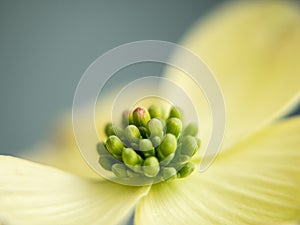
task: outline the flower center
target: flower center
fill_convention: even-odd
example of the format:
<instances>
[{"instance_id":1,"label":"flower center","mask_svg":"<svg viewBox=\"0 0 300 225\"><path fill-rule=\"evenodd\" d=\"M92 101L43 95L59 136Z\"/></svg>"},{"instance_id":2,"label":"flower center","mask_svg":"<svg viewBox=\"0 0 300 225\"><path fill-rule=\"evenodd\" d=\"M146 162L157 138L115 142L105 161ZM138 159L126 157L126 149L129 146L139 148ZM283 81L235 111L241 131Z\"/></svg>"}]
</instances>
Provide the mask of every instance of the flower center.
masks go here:
<instances>
[{"instance_id":1,"label":"flower center","mask_svg":"<svg viewBox=\"0 0 300 225\"><path fill-rule=\"evenodd\" d=\"M157 105L153 105L149 108L138 107L131 111L123 112L122 125L118 127L109 122L105 128L107 139L105 143L98 143L97 148L99 155L99 163L104 169L112 172L117 177L124 180L137 179L149 180L153 183L164 181L170 181L179 178L183 178L189 176L194 170L196 166L190 161L200 147L201 140L197 137L199 128L193 123L184 126L182 122L182 113L178 108L172 107L166 117L165 109Z\"/></svg>"}]
</instances>

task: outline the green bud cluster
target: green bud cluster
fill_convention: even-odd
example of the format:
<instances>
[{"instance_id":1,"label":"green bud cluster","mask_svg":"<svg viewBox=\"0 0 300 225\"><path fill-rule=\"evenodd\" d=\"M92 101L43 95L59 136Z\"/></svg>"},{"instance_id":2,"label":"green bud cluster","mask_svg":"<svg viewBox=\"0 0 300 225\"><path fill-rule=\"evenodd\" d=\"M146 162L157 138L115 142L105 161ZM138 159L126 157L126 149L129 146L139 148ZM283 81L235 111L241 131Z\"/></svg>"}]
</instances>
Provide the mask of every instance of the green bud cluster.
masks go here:
<instances>
[{"instance_id":1,"label":"green bud cluster","mask_svg":"<svg viewBox=\"0 0 300 225\"><path fill-rule=\"evenodd\" d=\"M110 123L107 124L104 130L107 136L106 143L99 143L97 146L99 157L99 164L106 170L113 172L118 178L125 179L135 179L137 178L150 179L155 182L158 181L169 181L178 178L184 178L191 174L195 169L195 165L191 163L191 160L200 147L201 141L197 137L198 133L198 129L197 125L192 123L184 126L182 122L183 114L177 107L172 107L167 117L163 108L157 105L153 105L149 108L138 107L131 111L127 111L122 114L122 121L123 127L115 127Z\"/></svg>"}]
</instances>

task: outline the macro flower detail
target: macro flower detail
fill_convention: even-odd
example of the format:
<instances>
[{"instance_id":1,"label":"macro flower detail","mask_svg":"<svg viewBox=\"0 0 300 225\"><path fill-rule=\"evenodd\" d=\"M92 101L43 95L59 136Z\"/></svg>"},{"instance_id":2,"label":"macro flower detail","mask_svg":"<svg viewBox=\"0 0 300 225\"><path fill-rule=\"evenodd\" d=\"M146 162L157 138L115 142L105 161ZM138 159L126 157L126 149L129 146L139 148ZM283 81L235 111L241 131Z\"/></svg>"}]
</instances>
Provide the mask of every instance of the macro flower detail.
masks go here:
<instances>
[{"instance_id":1,"label":"macro flower detail","mask_svg":"<svg viewBox=\"0 0 300 225\"><path fill-rule=\"evenodd\" d=\"M99 163L105 169L114 173L119 178L123 180L136 180L136 185L139 185L140 180L143 179L149 182L146 184L151 184L163 181L169 181L178 178L183 178L189 176L194 170L196 166L190 161L200 147L201 140L197 137L198 132L197 125L193 123L188 124L182 128L181 113L175 106L171 108L168 116L164 116L159 112L166 111L157 105L153 105L148 108L138 107L131 112L127 113L128 119L123 120L122 127L113 127L112 123L107 123L105 131L107 138L105 144L100 142L97 146L99 157Z\"/></svg>"},{"instance_id":2,"label":"macro flower detail","mask_svg":"<svg viewBox=\"0 0 300 225\"><path fill-rule=\"evenodd\" d=\"M176 174L179 179L175 179L170 182L161 182L151 185L137 186L121 185L102 178L88 168L76 148L76 142L69 124L63 124L63 128L57 131L58 137L55 143L39 146L46 153L35 160L52 166L48 166L11 156L0 156L0 225L36 225L123 224L134 211L134 224L139 225L164 224L169 225L195 224L230 225L279 225L300 221L300 116L283 117L296 106L300 95L300 71L299 67L300 49L300 15L297 3L286 1L250 1L239 3L233 2L221 8L205 20L194 26L181 43L200 56L213 71L223 92L227 111L227 127L221 152L208 169L201 173L192 167L200 161L189 161L178 171L172 167L167 168L158 164L174 152L164 150L164 139L168 136L168 142L182 136L182 146L177 145L173 160L178 150L188 156L193 155L200 142L192 137L198 134L203 152L209 139L206 131L208 127L199 95L191 80L180 73L170 70L166 71L166 77L172 80L186 91L199 111L201 133L198 126L182 124L181 112L174 109L169 112L174 119L161 123L161 117L164 113L157 104L147 110L149 114L140 113L145 109L139 108L134 117L128 112L123 113L125 121L129 118L129 124L123 129L124 139L103 114L107 124L101 124L98 131L107 134L105 149L98 144L99 163L105 170L122 178L140 174L139 165L151 166L142 172L144 177L150 178L157 177L162 171L168 178ZM185 59L175 53L173 61ZM82 132L88 142L91 134ZM98 143L91 139L92 147ZM139 154L136 149L146 150ZM111 102L111 98L107 96L106 101ZM147 134L147 129L151 131L151 135ZM170 132L168 135L161 130Z\"/></svg>"}]
</instances>

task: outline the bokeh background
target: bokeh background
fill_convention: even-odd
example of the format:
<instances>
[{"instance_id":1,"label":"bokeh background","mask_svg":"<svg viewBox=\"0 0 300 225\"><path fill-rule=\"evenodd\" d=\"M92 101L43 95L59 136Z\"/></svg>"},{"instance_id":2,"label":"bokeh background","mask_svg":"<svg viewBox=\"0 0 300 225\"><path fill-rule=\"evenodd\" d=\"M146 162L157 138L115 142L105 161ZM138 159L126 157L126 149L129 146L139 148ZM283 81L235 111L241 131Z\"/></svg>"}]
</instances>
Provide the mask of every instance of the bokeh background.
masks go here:
<instances>
[{"instance_id":1,"label":"bokeh background","mask_svg":"<svg viewBox=\"0 0 300 225\"><path fill-rule=\"evenodd\" d=\"M24 151L30 150L35 144L44 139L52 132L53 124L62 113L71 112L73 97L77 84L87 67L98 57L107 51L121 44L138 40L151 39L163 40L178 43L186 31L198 20L209 14L212 10L225 2L220 0L208 0L180 1L168 0L160 1L156 0L148 1L135 0L127 1L101 0L103 1L81 0L28 0L24 1L10 0L0 0L0 150L0 154L22 155ZM129 69L124 73L132 73L137 76L142 72L160 74L163 69L162 65L147 65L138 67L134 70ZM293 114L300 113L298 108Z\"/></svg>"},{"instance_id":2,"label":"bokeh background","mask_svg":"<svg viewBox=\"0 0 300 225\"><path fill-rule=\"evenodd\" d=\"M98 57L113 48L125 43L139 40L152 39L163 40L178 43L186 31L198 20L203 18L225 1L213 0L175 1L171 0L159 1L142 1L138 0L124 1L105 0L99 1L89 0L85 1L75 0L28 0L24 1L10 0L0 0L0 150L0 154L17 154L28 149L41 139L45 138L52 128L53 122L64 112L70 111L76 86L87 67ZM158 74L162 73L163 65L151 65L148 64L129 69L123 73L131 73L138 77L140 73Z\"/></svg>"},{"instance_id":3,"label":"bokeh background","mask_svg":"<svg viewBox=\"0 0 300 225\"><path fill-rule=\"evenodd\" d=\"M103 1L55 0L28 0L24 1L10 0L0 0L0 137L0 154L17 154L30 148L37 142L45 137L51 129L53 123L60 114L71 109L76 86L87 67L98 57L107 51L121 44L134 41L148 39L156 39L174 42L178 42L183 35L193 23L206 14L221 1L212 0L196 1L142 1L138 0L126 1L107 0ZM149 73L161 73L163 66L158 66L148 66L137 68L141 71L147 69ZM139 71L128 70L128 73L134 73L138 75Z\"/></svg>"}]
</instances>

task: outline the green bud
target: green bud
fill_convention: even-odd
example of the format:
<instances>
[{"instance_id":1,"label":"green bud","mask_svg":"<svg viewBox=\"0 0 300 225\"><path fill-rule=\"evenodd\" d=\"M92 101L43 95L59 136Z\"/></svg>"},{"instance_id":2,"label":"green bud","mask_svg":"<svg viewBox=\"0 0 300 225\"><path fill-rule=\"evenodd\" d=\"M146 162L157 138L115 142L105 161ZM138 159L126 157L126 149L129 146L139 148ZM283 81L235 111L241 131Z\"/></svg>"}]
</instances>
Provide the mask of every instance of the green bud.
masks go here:
<instances>
[{"instance_id":1,"label":"green bud","mask_svg":"<svg viewBox=\"0 0 300 225\"><path fill-rule=\"evenodd\" d=\"M172 134L168 134L170 133L166 134L160 145L158 146L156 150L157 150L157 156L160 162L164 160L168 157L168 159L173 158L177 147L177 141L176 137Z\"/></svg>"},{"instance_id":2,"label":"green bud","mask_svg":"<svg viewBox=\"0 0 300 225\"><path fill-rule=\"evenodd\" d=\"M143 172L145 176L150 177L155 177L159 172L160 168L159 163L156 157L152 156L147 158L146 158L143 164Z\"/></svg>"},{"instance_id":3,"label":"green bud","mask_svg":"<svg viewBox=\"0 0 300 225\"><path fill-rule=\"evenodd\" d=\"M156 105L152 105L148 110L151 117L152 118L159 118L164 119L164 112L163 108Z\"/></svg>"},{"instance_id":4,"label":"green bud","mask_svg":"<svg viewBox=\"0 0 300 225\"><path fill-rule=\"evenodd\" d=\"M116 163L118 164L114 164L112 167L112 171L117 177L122 178L126 178L127 176L127 169L125 165L123 164L122 164Z\"/></svg>"},{"instance_id":5,"label":"green bud","mask_svg":"<svg viewBox=\"0 0 300 225\"><path fill-rule=\"evenodd\" d=\"M137 127L141 126L146 127L146 126L148 122L151 118L149 113L148 110L142 107L138 107L133 111L132 116L134 125L139 126Z\"/></svg>"},{"instance_id":6,"label":"green bud","mask_svg":"<svg viewBox=\"0 0 300 225\"><path fill-rule=\"evenodd\" d=\"M147 136L147 129L145 127L141 126L138 127L138 128L140 132L142 137L145 138L147 138L148 134Z\"/></svg>"},{"instance_id":7,"label":"green bud","mask_svg":"<svg viewBox=\"0 0 300 225\"><path fill-rule=\"evenodd\" d=\"M128 125L125 129L125 131L124 131L127 142L131 145L132 145L136 144L135 149L137 148L137 144L139 140L141 135L139 130L136 126L132 125Z\"/></svg>"},{"instance_id":8,"label":"green bud","mask_svg":"<svg viewBox=\"0 0 300 225\"><path fill-rule=\"evenodd\" d=\"M175 155L174 153L172 154L170 154L166 157L161 160L160 163L161 166L165 166L169 165L169 164L173 159ZM161 155L157 154L157 157L160 158L160 156Z\"/></svg>"},{"instance_id":9,"label":"green bud","mask_svg":"<svg viewBox=\"0 0 300 225\"><path fill-rule=\"evenodd\" d=\"M164 167L162 171L162 177L164 181L169 181L174 180L177 176L177 172L175 168L171 167Z\"/></svg>"},{"instance_id":10,"label":"green bud","mask_svg":"<svg viewBox=\"0 0 300 225\"><path fill-rule=\"evenodd\" d=\"M178 171L177 176L179 178L183 178L189 176L195 169L195 168L194 164L193 164L189 162L187 163Z\"/></svg>"},{"instance_id":11,"label":"green bud","mask_svg":"<svg viewBox=\"0 0 300 225\"><path fill-rule=\"evenodd\" d=\"M139 177L141 175L137 173L136 173L129 169L127 171L127 176L131 178Z\"/></svg>"},{"instance_id":12,"label":"green bud","mask_svg":"<svg viewBox=\"0 0 300 225\"><path fill-rule=\"evenodd\" d=\"M160 145L162 140L161 139L160 137L156 136L151 139L152 141L153 146L159 146Z\"/></svg>"},{"instance_id":13,"label":"green bud","mask_svg":"<svg viewBox=\"0 0 300 225\"><path fill-rule=\"evenodd\" d=\"M156 119L158 118L154 118L150 120L147 125L147 129L150 136L150 138L156 137L156 136L160 138L161 140L164 134L164 127L161 121L162 120Z\"/></svg>"},{"instance_id":14,"label":"green bud","mask_svg":"<svg viewBox=\"0 0 300 225\"><path fill-rule=\"evenodd\" d=\"M110 135L115 135L114 129L113 128L112 123L107 123L105 127L105 133L107 137L112 136Z\"/></svg>"},{"instance_id":15,"label":"green bud","mask_svg":"<svg viewBox=\"0 0 300 225\"><path fill-rule=\"evenodd\" d=\"M139 155L131 148L124 148L122 155L123 162L124 162L126 166L136 172L140 172L142 171L141 166L143 162L143 161L140 155Z\"/></svg>"},{"instance_id":16,"label":"green bud","mask_svg":"<svg viewBox=\"0 0 300 225\"><path fill-rule=\"evenodd\" d=\"M192 157L196 152L198 148L198 146L197 139L194 137L189 135L184 137L183 137L181 141L181 145L180 154L190 156L188 157Z\"/></svg>"},{"instance_id":17,"label":"green bud","mask_svg":"<svg viewBox=\"0 0 300 225\"><path fill-rule=\"evenodd\" d=\"M117 126L112 125L112 128L115 134L113 135L116 136L123 142L125 139L124 130L121 128Z\"/></svg>"},{"instance_id":18,"label":"green bud","mask_svg":"<svg viewBox=\"0 0 300 225\"><path fill-rule=\"evenodd\" d=\"M179 158L179 162L182 163L186 163L192 158L186 155L180 155Z\"/></svg>"},{"instance_id":19,"label":"green bud","mask_svg":"<svg viewBox=\"0 0 300 225\"><path fill-rule=\"evenodd\" d=\"M155 155L155 151L151 141L148 139L141 139L139 142L139 148L138 148L141 152L144 157L154 156Z\"/></svg>"},{"instance_id":20,"label":"green bud","mask_svg":"<svg viewBox=\"0 0 300 225\"><path fill-rule=\"evenodd\" d=\"M167 119L166 128L167 128L166 132L169 133L173 134L174 136L178 138L182 130L182 123L180 119L174 117Z\"/></svg>"},{"instance_id":21,"label":"green bud","mask_svg":"<svg viewBox=\"0 0 300 225\"><path fill-rule=\"evenodd\" d=\"M177 149L176 150L175 155L170 164L167 165L170 166L171 166L177 169L182 167L185 164L190 161L191 157L187 155L183 154L181 154L181 152L182 144L179 144Z\"/></svg>"},{"instance_id":22,"label":"green bud","mask_svg":"<svg viewBox=\"0 0 300 225\"><path fill-rule=\"evenodd\" d=\"M193 123L191 123L187 125L187 128L186 126L183 132L183 135L187 136L185 135L197 136L198 132L198 128L197 124Z\"/></svg>"},{"instance_id":23,"label":"green bud","mask_svg":"<svg viewBox=\"0 0 300 225\"><path fill-rule=\"evenodd\" d=\"M108 138L106 142L106 147L109 152L115 157L118 159L121 159L121 157L124 146L122 142L117 136L113 135L109 137Z\"/></svg>"},{"instance_id":24,"label":"green bud","mask_svg":"<svg viewBox=\"0 0 300 225\"><path fill-rule=\"evenodd\" d=\"M134 125L132 112L129 110L125 110L122 114L122 123L125 128L127 125Z\"/></svg>"},{"instance_id":25,"label":"green bud","mask_svg":"<svg viewBox=\"0 0 300 225\"><path fill-rule=\"evenodd\" d=\"M201 140L198 138L196 138L197 142L198 149L197 150L201 147Z\"/></svg>"},{"instance_id":26,"label":"green bud","mask_svg":"<svg viewBox=\"0 0 300 225\"><path fill-rule=\"evenodd\" d=\"M176 107L172 107L169 114L169 118L173 118L174 117L175 118L182 119L182 116L180 110Z\"/></svg>"},{"instance_id":27,"label":"green bud","mask_svg":"<svg viewBox=\"0 0 300 225\"><path fill-rule=\"evenodd\" d=\"M133 124L132 125L134 124L133 117L133 112L129 112L129 124Z\"/></svg>"},{"instance_id":28,"label":"green bud","mask_svg":"<svg viewBox=\"0 0 300 225\"><path fill-rule=\"evenodd\" d=\"M116 161L111 155L103 155L105 156L100 156L99 161L98 161L101 166L105 169L111 171L112 169L112 165L117 162Z\"/></svg>"}]
</instances>

